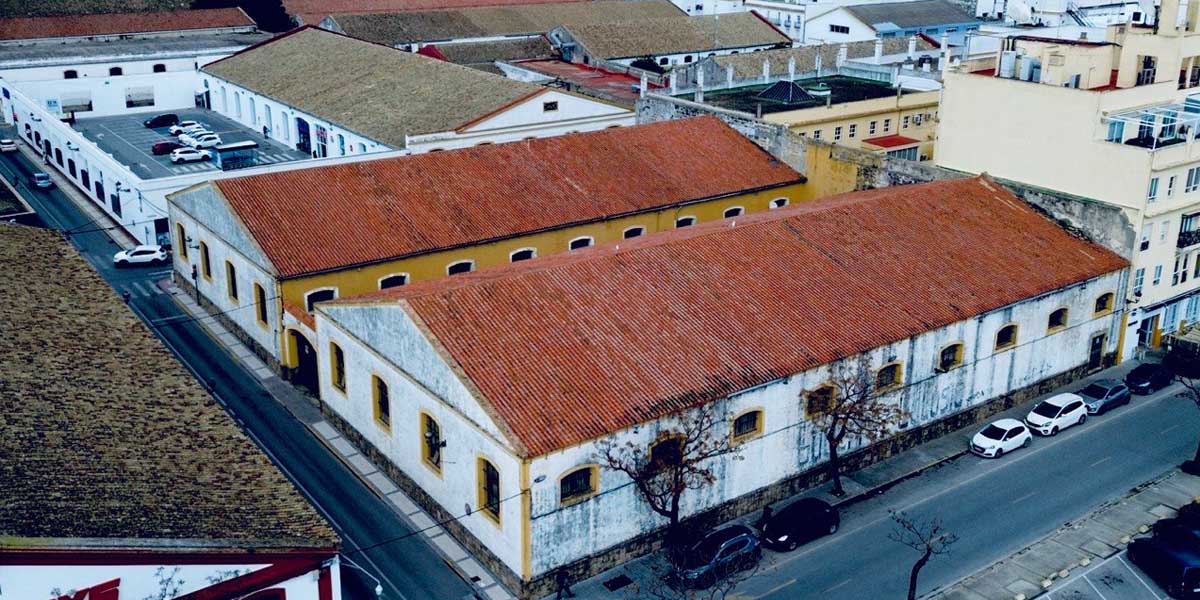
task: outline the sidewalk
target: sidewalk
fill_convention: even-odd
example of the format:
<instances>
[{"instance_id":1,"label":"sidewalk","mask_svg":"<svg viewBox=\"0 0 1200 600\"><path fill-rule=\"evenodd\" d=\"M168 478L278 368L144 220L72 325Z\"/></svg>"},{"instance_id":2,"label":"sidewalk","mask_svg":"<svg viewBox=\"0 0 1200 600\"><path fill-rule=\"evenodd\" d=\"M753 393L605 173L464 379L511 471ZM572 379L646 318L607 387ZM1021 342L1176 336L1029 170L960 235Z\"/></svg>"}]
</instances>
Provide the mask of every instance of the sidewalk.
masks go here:
<instances>
[{"instance_id":1,"label":"sidewalk","mask_svg":"<svg viewBox=\"0 0 1200 600\"><path fill-rule=\"evenodd\" d=\"M1090 594L1087 588L1096 585L1085 580L1093 562L1112 558L1122 552L1132 537L1146 532L1156 520L1174 516L1177 509L1200 495L1200 479L1174 470L1165 476L1132 490L1122 498L1112 501L1005 559L942 590L926 596L931 600L1025 600L1048 594L1063 598L1105 597L1096 588L1096 597ZM1127 571L1133 577L1107 578L1100 582L1100 586L1115 587L1119 584L1134 586L1140 585L1157 596L1155 590L1139 572ZM1125 590L1111 598L1138 597L1135 590Z\"/></svg>"},{"instance_id":2,"label":"sidewalk","mask_svg":"<svg viewBox=\"0 0 1200 600\"><path fill-rule=\"evenodd\" d=\"M841 498L830 494L832 484L828 482L772 505L776 510L802 497L816 497L842 509L853 504L884 493L893 486L967 454L969 441L981 427L979 423L955 431L885 459L856 472L841 476L846 495ZM578 583L572 587L580 599L605 599L624 598L627 590L636 589L633 584L656 576L650 566L650 557L642 557ZM1045 398L1064 391L1082 389L1088 382L1104 378L1121 378L1140 363L1131 360L1078 380L1063 389L1059 389L992 416L990 420L1005 418L1022 419L1035 404ZM753 525L760 513L756 511L728 522ZM975 600L980 598L966 597Z\"/></svg>"}]
</instances>

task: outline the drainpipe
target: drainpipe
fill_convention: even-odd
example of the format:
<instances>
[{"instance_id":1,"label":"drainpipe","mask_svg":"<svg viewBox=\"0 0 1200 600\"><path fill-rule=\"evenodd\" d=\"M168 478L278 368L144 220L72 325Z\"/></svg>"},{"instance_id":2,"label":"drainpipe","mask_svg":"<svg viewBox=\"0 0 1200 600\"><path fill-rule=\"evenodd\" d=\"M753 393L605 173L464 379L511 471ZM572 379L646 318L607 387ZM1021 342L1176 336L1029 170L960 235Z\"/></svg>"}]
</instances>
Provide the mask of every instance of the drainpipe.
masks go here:
<instances>
[{"instance_id":1,"label":"drainpipe","mask_svg":"<svg viewBox=\"0 0 1200 600\"><path fill-rule=\"evenodd\" d=\"M727 65L726 70L726 80L727 88L732 88L734 79L734 69L732 65Z\"/></svg>"},{"instance_id":2,"label":"drainpipe","mask_svg":"<svg viewBox=\"0 0 1200 600\"><path fill-rule=\"evenodd\" d=\"M791 56L788 63L789 81L794 81L795 77L796 61L794 56Z\"/></svg>"},{"instance_id":3,"label":"drainpipe","mask_svg":"<svg viewBox=\"0 0 1200 600\"><path fill-rule=\"evenodd\" d=\"M764 59L762 69L762 82L765 84L769 82L770 71L770 67L769 60Z\"/></svg>"},{"instance_id":4,"label":"drainpipe","mask_svg":"<svg viewBox=\"0 0 1200 600\"><path fill-rule=\"evenodd\" d=\"M648 78L647 73L643 72L640 79L639 94L639 98L645 98L647 86L648 86Z\"/></svg>"},{"instance_id":5,"label":"drainpipe","mask_svg":"<svg viewBox=\"0 0 1200 600\"><path fill-rule=\"evenodd\" d=\"M848 57L848 47L846 43L842 43L839 47L836 59L836 65L839 70L845 65Z\"/></svg>"}]
</instances>

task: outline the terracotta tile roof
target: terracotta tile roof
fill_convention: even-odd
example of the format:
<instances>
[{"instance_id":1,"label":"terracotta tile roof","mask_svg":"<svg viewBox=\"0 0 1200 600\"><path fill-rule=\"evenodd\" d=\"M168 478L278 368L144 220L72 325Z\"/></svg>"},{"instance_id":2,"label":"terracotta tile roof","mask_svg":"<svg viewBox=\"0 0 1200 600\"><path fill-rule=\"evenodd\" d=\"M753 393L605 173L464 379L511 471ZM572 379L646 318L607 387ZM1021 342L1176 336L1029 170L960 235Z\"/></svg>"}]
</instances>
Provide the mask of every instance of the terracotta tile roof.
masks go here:
<instances>
[{"instance_id":1,"label":"terracotta tile roof","mask_svg":"<svg viewBox=\"0 0 1200 600\"><path fill-rule=\"evenodd\" d=\"M115 13L152 12L190 9L192 0L0 0L0 16L7 17L31 16L80 15Z\"/></svg>"},{"instance_id":2,"label":"terracotta tile roof","mask_svg":"<svg viewBox=\"0 0 1200 600\"><path fill-rule=\"evenodd\" d=\"M569 25L565 27L577 41L596 57L611 59L705 51L720 49L783 44L791 44L791 39L753 12L742 12L714 16L670 17L616 22Z\"/></svg>"},{"instance_id":3,"label":"terracotta tile roof","mask_svg":"<svg viewBox=\"0 0 1200 600\"><path fill-rule=\"evenodd\" d=\"M800 175L715 118L705 117L425 154L220 180L212 183L229 202L283 278L494 240L753 189L801 182ZM304 190L323 199L320 203L296 201L295 190Z\"/></svg>"},{"instance_id":4,"label":"terracotta tile roof","mask_svg":"<svg viewBox=\"0 0 1200 600\"><path fill-rule=\"evenodd\" d=\"M976 178L859 192L728 221L718 221L585 250L413 285L338 302L400 302L422 322L532 456L544 454L989 311L1031 297L1124 268L1126 261L1100 246L1073 237L995 183Z\"/></svg>"},{"instance_id":5,"label":"terracotta tile roof","mask_svg":"<svg viewBox=\"0 0 1200 600\"><path fill-rule=\"evenodd\" d=\"M438 10L487 6L510 6L570 2L581 2L590 0L284 0L283 4L288 14L296 17L306 24L316 24L325 17L334 14L347 14L380 13L425 10Z\"/></svg>"},{"instance_id":6,"label":"terracotta tile roof","mask_svg":"<svg viewBox=\"0 0 1200 600\"><path fill-rule=\"evenodd\" d=\"M538 86L316 28L307 26L204 66L201 70L397 149L405 146L405 136L449 131L545 89Z\"/></svg>"},{"instance_id":7,"label":"terracotta tile roof","mask_svg":"<svg viewBox=\"0 0 1200 600\"><path fill-rule=\"evenodd\" d=\"M919 140L896 134L864 139L863 143L869 144L884 148L889 148L920 143Z\"/></svg>"},{"instance_id":8,"label":"terracotta tile roof","mask_svg":"<svg viewBox=\"0 0 1200 600\"><path fill-rule=\"evenodd\" d=\"M239 7L226 9L188 10L157 12L35 17L0 18L0 39L13 40L110 35L240 27L252 27L256 24Z\"/></svg>"},{"instance_id":9,"label":"terracotta tile roof","mask_svg":"<svg viewBox=\"0 0 1200 600\"><path fill-rule=\"evenodd\" d=\"M0 223L0 286L5 292L0 314L0 439L0 538L117 538L150 540L229 540L233 548L276 547L332 548L338 544L337 536L321 516L76 251L56 232Z\"/></svg>"}]
</instances>

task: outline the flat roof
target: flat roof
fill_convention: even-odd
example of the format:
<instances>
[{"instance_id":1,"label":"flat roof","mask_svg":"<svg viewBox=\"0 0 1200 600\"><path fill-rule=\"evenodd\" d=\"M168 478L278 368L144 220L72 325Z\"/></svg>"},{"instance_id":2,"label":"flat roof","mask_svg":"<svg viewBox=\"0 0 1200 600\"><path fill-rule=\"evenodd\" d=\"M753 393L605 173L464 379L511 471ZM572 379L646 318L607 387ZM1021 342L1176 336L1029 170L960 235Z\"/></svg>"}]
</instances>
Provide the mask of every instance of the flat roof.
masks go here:
<instances>
[{"instance_id":1,"label":"flat roof","mask_svg":"<svg viewBox=\"0 0 1200 600\"><path fill-rule=\"evenodd\" d=\"M809 96L795 102L783 102L760 98L759 95L773 85L764 84L730 89L706 90L704 94L704 102L710 105L754 114L760 105L763 114L768 114L824 106L826 101L824 97ZM839 104L896 95L897 89L886 83L843 76L833 76L816 79L800 80L794 82L806 91L821 83L829 86L833 104ZM690 93L679 97L689 99L695 95Z\"/></svg>"},{"instance_id":2,"label":"flat roof","mask_svg":"<svg viewBox=\"0 0 1200 600\"><path fill-rule=\"evenodd\" d=\"M215 546L221 548L333 548L339 537L308 501L58 231L0 223L0 285L6 296L0 307L0 411L0 546L50 545L43 540L64 540L73 548L99 544L103 540L139 540L139 545L180 549Z\"/></svg>"},{"instance_id":3,"label":"flat roof","mask_svg":"<svg viewBox=\"0 0 1200 600\"><path fill-rule=\"evenodd\" d=\"M269 40L273 35L264 33L245 33L219 32L208 34L191 34L174 37L167 36L126 39L98 40L83 39L78 41L58 42L36 42L16 44L0 44L0 64L10 63L55 64L84 64L92 62L107 62L116 57L132 57L165 56L232 53L243 48Z\"/></svg>"}]
</instances>

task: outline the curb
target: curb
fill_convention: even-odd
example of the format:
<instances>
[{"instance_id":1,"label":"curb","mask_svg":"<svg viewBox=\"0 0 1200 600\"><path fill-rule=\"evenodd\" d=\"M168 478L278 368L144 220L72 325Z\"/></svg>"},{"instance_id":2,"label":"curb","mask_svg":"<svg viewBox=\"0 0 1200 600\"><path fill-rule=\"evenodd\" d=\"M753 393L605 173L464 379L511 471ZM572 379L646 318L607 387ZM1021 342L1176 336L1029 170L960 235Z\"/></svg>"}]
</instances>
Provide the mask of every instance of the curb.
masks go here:
<instances>
[{"instance_id":1,"label":"curb","mask_svg":"<svg viewBox=\"0 0 1200 600\"><path fill-rule=\"evenodd\" d=\"M931 461L922 466L899 477L889 481L864 490L863 492L839 501L832 506L840 510L885 492L891 488L903 482L916 477L934 468L962 457L969 454L969 450L961 450L955 453L942 458Z\"/></svg>"}]
</instances>

